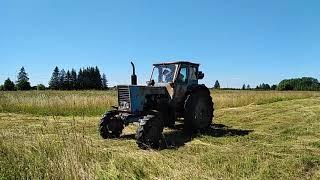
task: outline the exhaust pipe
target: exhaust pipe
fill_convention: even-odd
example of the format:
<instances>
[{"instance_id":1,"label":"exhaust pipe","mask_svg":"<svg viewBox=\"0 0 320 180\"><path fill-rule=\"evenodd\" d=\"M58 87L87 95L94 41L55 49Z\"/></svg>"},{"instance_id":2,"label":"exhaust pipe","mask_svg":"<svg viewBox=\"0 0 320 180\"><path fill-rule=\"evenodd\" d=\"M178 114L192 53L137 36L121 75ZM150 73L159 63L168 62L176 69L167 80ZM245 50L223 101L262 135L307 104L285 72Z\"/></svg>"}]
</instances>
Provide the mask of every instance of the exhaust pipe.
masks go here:
<instances>
[{"instance_id":1,"label":"exhaust pipe","mask_svg":"<svg viewBox=\"0 0 320 180\"><path fill-rule=\"evenodd\" d=\"M135 73L135 66L133 62L131 62L131 63L133 70L133 74L131 76L131 85L137 85L137 77Z\"/></svg>"}]
</instances>

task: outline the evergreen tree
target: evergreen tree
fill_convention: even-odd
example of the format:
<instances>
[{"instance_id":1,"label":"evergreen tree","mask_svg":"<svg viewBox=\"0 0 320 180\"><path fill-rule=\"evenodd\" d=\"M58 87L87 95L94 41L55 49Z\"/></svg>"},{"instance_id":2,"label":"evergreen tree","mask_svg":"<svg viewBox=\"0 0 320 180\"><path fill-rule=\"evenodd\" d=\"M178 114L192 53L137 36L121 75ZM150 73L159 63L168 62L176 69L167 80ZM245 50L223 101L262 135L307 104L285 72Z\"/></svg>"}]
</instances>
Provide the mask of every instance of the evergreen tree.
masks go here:
<instances>
[{"instance_id":1,"label":"evergreen tree","mask_svg":"<svg viewBox=\"0 0 320 180\"><path fill-rule=\"evenodd\" d=\"M261 85L260 83L259 87L258 85L256 89L259 90L270 90L271 88L269 84L262 83Z\"/></svg>"},{"instance_id":2,"label":"evergreen tree","mask_svg":"<svg viewBox=\"0 0 320 180\"><path fill-rule=\"evenodd\" d=\"M64 90L66 89L66 73L64 69L62 69L59 74L59 89Z\"/></svg>"},{"instance_id":3,"label":"evergreen tree","mask_svg":"<svg viewBox=\"0 0 320 180\"><path fill-rule=\"evenodd\" d=\"M272 85L271 88L271 90L276 90L277 89L277 85Z\"/></svg>"},{"instance_id":4,"label":"evergreen tree","mask_svg":"<svg viewBox=\"0 0 320 180\"><path fill-rule=\"evenodd\" d=\"M68 70L66 74L65 81L65 89L67 90L71 90L72 88L72 83L71 74L69 70Z\"/></svg>"},{"instance_id":5,"label":"evergreen tree","mask_svg":"<svg viewBox=\"0 0 320 180\"><path fill-rule=\"evenodd\" d=\"M58 67L55 67L54 71L53 71L51 79L49 83L49 88L54 90L58 90L60 87L60 81L59 76L60 72Z\"/></svg>"},{"instance_id":6,"label":"evergreen tree","mask_svg":"<svg viewBox=\"0 0 320 180\"><path fill-rule=\"evenodd\" d=\"M269 84L265 84L264 90L270 90L271 88Z\"/></svg>"},{"instance_id":7,"label":"evergreen tree","mask_svg":"<svg viewBox=\"0 0 320 180\"><path fill-rule=\"evenodd\" d=\"M101 80L102 78L102 88L104 89L108 89L108 82L105 74L103 73Z\"/></svg>"},{"instance_id":8,"label":"evergreen tree","mask_svg":"<svg viewBox=\"0 0 320 180\"><path fill-rule=\"evenodd\" d=\"M73 70L72 68L71 73L71 86L72 90L78 89L77 88L77 74L74 68Z\"/></svg>"},{"instance_id":9,"label":"evergreen tree","mask_svg":"<svg viewBox=\"0 0 320 180\"><path fill-rule=\"evenodd\" d=\"M246 88L248 90L252 89L251 88L249 84L248 84Z\"/></svg>"},{"instance_id":10,"label":"evergreen tree","mask_svg":"<svg viewBox=\"0 0 320 180\"><path fill-rule=\"evenodd\" d=\"M3 86L3 90L6 91L14 91L15 89L15 85L13 81L11 81L8 77L7 81L6 79Z\"/></svg>"},{"instance_id":11,"label":"evergreen tree","mask_svg":"<svg viewBox=\"0 0 320 180\"><path fill-rule=\"evenodd\" d=\"M17 89L20 90L30 90L31 88L31 86L29 82L28 74L26 72L24 67L22 67L19 72L17 78L18 79L17 82Z\"/></svg>"},{"instance_id":12,"label":"evergreen tree","mask_svg":"<svg viewBox=\"0 0 320 180\"><path fill-rule=\"evenodd\" d=\"M220 89L220 84L218 80L217 79L214 85L214 89Z\"/></svg>"},{"instance_id":13,"label":"evergreen tree","mask_svg":"<svg viewBox=\"0 0 320 180\"><path fill-rule=\"evenodd\" d=\"M242 90L246 90L246 85L244 84L243 83Z\"/></svg>"},{"instance_id":14,"label":"evergreen tree","mask_svg":"<svg viewBox=\"0 0 320 180\"><path fill-rule=\"evenodd\" d=\"M96 66L94 70L94 77L95 85L94 89L102 89L103 87L101 76L99 68Z\"/></svg>"},{"instance_id":15,"label":"evergreen tree","mask_svg":"<svg viewBox=\"0 0 320 180\"><path fill-rule=\"evenodd\" d=\"M84 78L82 69L80 68L77 79L77 89L84 89Z\"/></svg>"}]
</instances>

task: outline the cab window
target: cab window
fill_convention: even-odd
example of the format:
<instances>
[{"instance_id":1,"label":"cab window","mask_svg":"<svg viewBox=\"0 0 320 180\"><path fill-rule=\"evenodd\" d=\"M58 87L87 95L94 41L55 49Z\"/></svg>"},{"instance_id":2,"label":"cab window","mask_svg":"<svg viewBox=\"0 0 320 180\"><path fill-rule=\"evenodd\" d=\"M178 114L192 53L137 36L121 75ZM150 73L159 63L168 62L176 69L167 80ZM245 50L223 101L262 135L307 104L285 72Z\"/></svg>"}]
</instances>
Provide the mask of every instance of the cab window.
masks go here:
<instances>
[{"instance_id":1,"label":"cab window","mask_svg":"<svg viewBox=\"0 0 320 180\"><path fill-rule=\"evenodd\" d=\"M181 68L178 74L177 78L177 82L181 83L185 83L187 80L187 67L181 67Z\"/></svg>"},{"instance_id":2,"label":"cab window","mask_svg":"<svg viewBox=\"0 0 320 180\"><path fill-rule=\"evenodd\" d=\"M190 76L190 80L197 80L197 68L195 67L190 67L189 72Z\"/></svg>"}]
</instances>

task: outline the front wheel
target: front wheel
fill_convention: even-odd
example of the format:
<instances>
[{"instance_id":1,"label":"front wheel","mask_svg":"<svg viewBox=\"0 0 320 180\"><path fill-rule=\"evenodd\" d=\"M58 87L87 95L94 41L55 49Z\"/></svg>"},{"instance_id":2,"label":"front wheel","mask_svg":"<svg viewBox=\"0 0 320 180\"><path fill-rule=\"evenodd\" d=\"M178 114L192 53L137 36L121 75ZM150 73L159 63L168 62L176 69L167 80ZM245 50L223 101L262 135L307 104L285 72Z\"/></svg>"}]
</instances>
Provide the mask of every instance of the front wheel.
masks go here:
<instances>
[{"instance_id":1,"label":"front wheel","mask_svg":"<svg viewBox=\"0 0 320 180\"><path fill-rule=\"evenodd\" d=\"M162 133L164 126L164 124L162 120L159 116L155 115L148 115L141 119L140 118L140 122L136 135L136 141L140 149L158 149L160 146L160 141Z\"/></svg>"},{"instance_id":2,"label":"front wheel","mask_svg":"<svg viewBox=\"0 0 320 180\"><path fill-rule=\"evenodd\" d=\"M99 129L101 137L105 139L112 138L119 138L122 133L122 131L124 128L123 122L121 119L117 118L118 112L114 111L110 111L106 113L105 113L100 122Z\"/></svg>"}]
</instances>

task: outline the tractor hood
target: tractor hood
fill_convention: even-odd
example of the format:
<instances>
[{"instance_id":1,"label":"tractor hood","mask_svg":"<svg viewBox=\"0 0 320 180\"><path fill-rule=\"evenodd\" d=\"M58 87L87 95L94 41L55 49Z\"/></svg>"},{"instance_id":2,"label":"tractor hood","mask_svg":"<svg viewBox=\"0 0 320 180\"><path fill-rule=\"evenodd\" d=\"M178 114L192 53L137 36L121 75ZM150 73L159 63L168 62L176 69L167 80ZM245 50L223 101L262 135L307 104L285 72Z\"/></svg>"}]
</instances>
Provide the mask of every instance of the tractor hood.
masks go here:
<instances>
[{"instance_id":1,"label":"tractor hood","mask_svg":"<svg viewBox=\"0 0 320 180\"><path fill-rule=\"evenodd\" d=\"M121 85L117 87L118 91L118 101L119 111L123 111L132 113L134 114L138 114L144 110L144 106L146 101L146 97L149 95L166 95L167 91L165 87L153 86L148 86L128 85Z\"/></svg>"}]
</instances>

